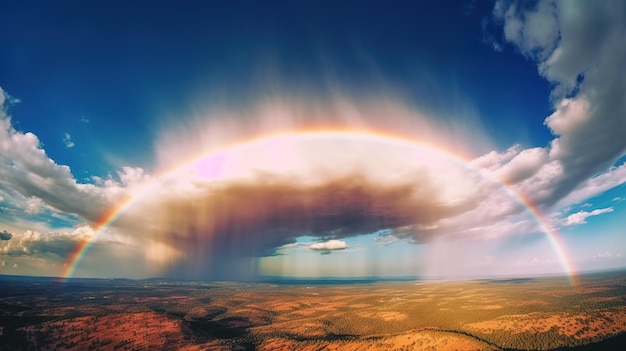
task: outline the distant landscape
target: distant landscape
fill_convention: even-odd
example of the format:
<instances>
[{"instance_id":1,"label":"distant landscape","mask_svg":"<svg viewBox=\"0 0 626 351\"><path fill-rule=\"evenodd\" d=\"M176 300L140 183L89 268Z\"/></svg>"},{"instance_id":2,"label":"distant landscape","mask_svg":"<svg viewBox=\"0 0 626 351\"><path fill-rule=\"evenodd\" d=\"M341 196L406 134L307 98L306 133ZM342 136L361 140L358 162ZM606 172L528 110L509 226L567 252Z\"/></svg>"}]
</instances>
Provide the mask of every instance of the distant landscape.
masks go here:
<instances>
[{"instance_id":1,"label":"distant landscape","mask_svg":"<svg viewBox=\"0 0 626 351\"><path fill-rule=\"evenodd\" d=\"M204 282L197 281L102 279L73 279L63 282L53 278L0 276L0 348L4 350L365 350L595 350L615 348L626 341L626 272L583 274L574 287L566 277L550 277L531 279L481 280L439 282L435 281L327 282L320 284L310 281L270 283Z\"/></svg>"}]
</instances>

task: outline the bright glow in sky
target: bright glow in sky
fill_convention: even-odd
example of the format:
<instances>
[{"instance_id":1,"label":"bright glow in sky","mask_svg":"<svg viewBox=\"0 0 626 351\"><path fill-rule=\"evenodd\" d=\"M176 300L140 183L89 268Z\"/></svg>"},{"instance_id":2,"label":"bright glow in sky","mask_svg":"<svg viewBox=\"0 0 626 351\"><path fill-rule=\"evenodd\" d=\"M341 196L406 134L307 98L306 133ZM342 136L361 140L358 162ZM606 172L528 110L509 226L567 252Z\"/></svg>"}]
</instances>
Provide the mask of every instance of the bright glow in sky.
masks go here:
<instances>
[{"instance_id":1,"label":"bright glow in sky","mask_svg":"<svg viewBox=\"0 0 626 351\"><path fill-rule=\"evenodd\" d=\"M620 1L588 2L543 0L534 2L383 3L341 3L273 1L265 4L209 2L178 4L154 1L125 4L92 2L36 9L20 3L0 5L0 30L7 34L0 51L0 274L133 278L159 276L211 279L256 279L261 276L359 278L412 276L439 279L547 274L625 268L626 133L626 5Z\"/></svg>"}]
</instances>

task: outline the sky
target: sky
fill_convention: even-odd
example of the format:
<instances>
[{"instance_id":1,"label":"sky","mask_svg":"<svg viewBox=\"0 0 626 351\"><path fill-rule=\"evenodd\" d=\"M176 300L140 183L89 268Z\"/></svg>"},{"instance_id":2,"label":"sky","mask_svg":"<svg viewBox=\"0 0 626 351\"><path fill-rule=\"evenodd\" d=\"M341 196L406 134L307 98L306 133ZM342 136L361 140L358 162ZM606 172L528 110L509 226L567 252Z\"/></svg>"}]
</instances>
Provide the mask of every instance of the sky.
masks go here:
<instances>
[{"instance_id":1,"label":"sky","mask_svg":"<svg viewBox=\"0 0 626 351\"><path fill-rule=\"evenodd\" d=\"M626 73L626 5L621 1L305 1L67 1L61 2L4 1L0 9L0 274L68 277L217 279L417 277L427 279L534 276L626 268Z\"/></svg>"}]
</instances>

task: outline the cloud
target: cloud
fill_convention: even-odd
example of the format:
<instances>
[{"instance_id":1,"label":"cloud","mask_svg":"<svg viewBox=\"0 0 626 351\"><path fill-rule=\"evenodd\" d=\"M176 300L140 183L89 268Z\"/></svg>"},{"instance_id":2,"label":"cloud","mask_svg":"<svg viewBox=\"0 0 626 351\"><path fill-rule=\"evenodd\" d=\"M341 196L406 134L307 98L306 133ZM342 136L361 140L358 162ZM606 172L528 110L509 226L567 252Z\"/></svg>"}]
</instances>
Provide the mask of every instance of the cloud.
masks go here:
<instances>
[{"instance_id":1,"label":"cloud","mask_svg":"<svg viewBox=\"0 0 626 351\"><path fill-rule=\"evenodd\" d=\"M8 107L12 106L21 102L21 100L12 96L6 92L0 87L0 110L1 110L3 114L4 112Z\"/></svg>"},{"instance_id":2,"label":"cloud","mask_svg":"<svg viewBox=\"0 0 626 351\"><path fill-rule=\"evenodd\" d=\"M493 32L494 32L493 28L496 24L488 18L484 18L481 22L482 30L482 35L483 35L482 39L483 43L492 48L495 52L499 52L503 51L502 43L494 36Z\"/></svg>"},{"instance_id":3,"label":"cloud","mask_svg":"<svg viewBox=\"0 0 626 351\"><path fill-rule=\"evenodd\" d=\"M307 184L296 180L267 177L248 182L227 181L207 184L203 188L197 184L192 193L185 196L167 194L168 189L159 189L136 204L135 211L146 211L137 214L138 218L150 218L154 230L149 233L156 239L186 254L188 259L199 259L206 275L224 274L223 262L238 258L271 255L277 247L293 242L299 236L309 236L320 238L333 238L328 245L336 245L339 239L367 234L386 228L397 228L420 222L425 226L464 210L465 202L447 204L441 202L442 196L433 191L436 186L431 182L436 175L423 172L403 184L386 184L368 179L359 174L326 179L319 174L316 184ZM416 240L427 240L429 234L421 231L418 225L406 232ZM175 274L189 274L189 266L194 266L200 262L183 260L179 263L184 266ZM327 249L326 244L313 244L311 248ZM147 234L145 226L142 233Z\"/></svg>"},{"instance_id":4,"label":"cloud","mask_svg":"<svg viewBox=\"0 0 626 351\"><path fill-rule=\"evenodd\" d=\"M494 10L495 17L503 22L503 33L506 40L515 44L523 55L538 60L546 60L556 47L559 36L558 22L556 16L556 4L551 1L539 1L529 9L529 3L497 1L495 5Z\"/></svg>"},{"instance_id":5,"label":"cloud","mask_svg":"<svg viewBox=\"0 0 626 351\"><path fill-rule=\"evenodd\" d=\"M520 152L507 163L505 164L497 170L496 174L500 179L504 179L508 183L517 183L529 178L536 174L548 160L548 152L543 148L534 148L530 149L527 149Z\"/></svg>"},{"instance_id":6,"label":"cloud","mask_svg":"<svg viewBox=\"0 0 626 351\"><path fill-rule=\"evenodd\" d=\"M491 152L471 162L479 171L453 166L454 162L441 155L428 157L428 151L414 155L380 142L325 142L308 144L303 140L273 139L270 143L218 154L166 179L154 179L141 168L127 167L89 183L79 183L66 165L58 164L47 155L36 134L15 130L6 108L16 101L0 89L0 192L4 201L1 216L23 216L52 212L75 215L87 222L98 222L124 200L133 199L115 223L115 232L132 239L156 260L171 261L166 273L182 277L217 276L232 278L241 272L241 260L269 254L305 235L327 242L312 245L323 245L359 235L389 230L387 237L423 244L434 239L484 239L537 231L537 224L524 215L525 207L514 195L519 192L543 208L578 203L626 182L626 166L614 164L626 151L626 140L622 135L626 125L626 77L621 73L626 64L624 3L618 2L561 2L544 0L532 3L496 1L492 17L501 25L503 43L492 32L494 22L484 21L484 41L500 52L507 42L536 64L539 73L554 86L551 98L555 110L544 121L555 137L547 146L524 149L518 144L502 152ZM399 101L367 99L355 102L338 98L328 105L270 101L257 109L238 106L231 111L210 111L195 123L168 130L156 143L156 158L164 170L195 154L261 135L324 126L391 132L407 138L451 150L464 152L463 141L486 139L457 131L466 129L464 125L443 129L436 118L427 118ZM9 255L67 255L78 239L74 235L47 233L32 230L1 244ZM568 215L563 225L583 224L587 217L608 212L610 208ZM69 133L62 139L67 147L75 146Z\"/></svg>"},{"instance_id":7,"label":"cloud","mask_svg":"<svg viewBox=\"0 0 626 351\"><path fill-rule=\"evenodd\" d=\"M140 168L124 167L113 176L103 178L93 177L93 183L78 183L68 166L58 164L48 157L35 134L19 132L12 125L10 117L3 108L0 116L0 190L10 206L5 212L20 215L76 216L88 223L97 222L123 200L134 197L133 205L120 214L114 225L115 232L134 241L135 245L145 247L146 257L168 263L165 273L182 277L241 278L241 261L272 254L282 245L294 242L300 236L337 240L387 229L416 241L424 241L442 233L430 229L439 227L438 222L475 208L479 200L475 195L479 174L468 176L466 168L431 149L412 149L362 137L346 140L328 138L316 141L294 137L278 138L252 147L244 145L228 152L204 159L163 179L154 179ZM69 253L76 243L74 237L31 230L1 249L8 255L46 254L60 257ZM404 107L392 105L388 113L401 111L406 117L411 112ZM287 106L273 106L286 115L294 115ZM346 114L353 109L344 101L340 112Z\"/></svg>"},{"instance_id":8,"label":"cloud","mask_svg":"<svg viewBox=\"0 0 626 351\"><path fill-rule=\"evenodd\" d=\"M12 240L4 242L0 242L0 255L15 256L55 257L57 259L65 259L82 242L90 239L93 234L89 227L83 227L70 232L58 232L44 233L28 230L22 234L13 236Z\"/></svg>"},{"instance_id":9,"label":"cloud","mask_svg":"<svg viewBox=\"0 0 626 351\"><path fill-rule=\"evenodd\" d=\"M157 180L137 167L122 167L115 175L104 178L93 177L93 184L78 184L67 166L57 164L48 157L34 134L19 132L12 127L9 116L5 112L0 120L4 128L0 130L6 136L0 161L0 189L15 209L34 214L50 211L59 215L75 215L88 222L95 222L122 200L134 197L133 204L120 214L114 225L116 233L126 237L139 247L144 247L148 260L164 263L164 274L182 277L241 278L255 272L242 273L241 262L276 253L282 245L293 243L298 237L305 236L326 240L338 240L388 229L390 237L420 243L439 237L473 240L511 234L518 230L534 230L532 223L519 219L511 221L509 217L523 211L523 207L493 180L432 148L409 148L372 137L358 136L352 139L276 137L223 150ZM541 162L548 157L544 149L523 150L515 145L503 154L493 152L475 161L481 168L523 184L550 172ZM4 250L12 255L40 253L59 256L68 252L77 241L69 236L46 234L33 230ZM275 111L264 111L268 115L292 115L300 113L290 105L274 106ZM405 107L392 106L386 115L399 111L409 114ZM344 101L340 113L357 109ZM200 133L208 128L196 128Z\"/></svg>"},{"instance_id":10,"label":"cloud","mask_svg":"<svg viewBox=\"0 0 626 351\"><path fill-rule=\"evenodd\" d=\"M493 151L471 162L479 171L449 165L454 162L442 156L412 155L381 142L327 142L306 144L303 140L275 139L268 144L218 154L166 179L155 179L141 168L125 167L110 176L92 178L92 183L78 183L68 167L50 160L36 135L15 130L5 109L12 99L0 90L0 172L0 192L13 213L37 214L48 210L77 216L88 222L96 222L123 200L133 198L133 202L115 222L117 232L144 246L149 257L170 262L165 272L180 277L241 277L241 260L270 254L301 236L341 242L347 237L387 230L391 233L386 237L421 243L436 239L484 239L537 231L537 224L524 215L525 208L510 192L523 194L542 208L578 203L625 182L625 165L613 165L626 149L626 142L621 133L625 128L624 75L620 74L625 62L623 5L619 3L541 1L534 4L498 1L493 10L495 20L502 26L502 44L490 31L494 22L484 22L485 42L502 51L504 42L514 45L521 54L536 63L540 74L554 85L552 96L555 111L544 121L555 137L548 146L525 149L516 144L503 152ZM197 122L170 129L156 143L156 156L161 168L168 169L202 150L216 150L232 143L267 134L331 125L347 129L384 131L460 153L473 131L464 125L445 128L399 101L367 99L356 102L338 98L327 107L319 103L303 104L272 100L258 107L209 112L199 117ZM39 234L32 230L19 241L11 240L11 255L45 253L58 256L66 254L75 240L71 236ZM592 215L594 211L567 218L573 225ZM68 132L63 140L69 148L74 145ZM383 119L379 116L393 116L394 120ZM424 162L410 163L423 157Z\"/></svg>"},{"instance_id":11,"label":"cloud","mask_svg":"<svg viewBox=\"0 0 626 351\"><path fill-rule=\"evenodd\" d=\"M626 100L622 94L626 89L626 75L621 73L626 65L626 49L623 44L626 40L626 3L619 1L557 1L543 0L536 3L501 1L496 2L493 12L495 20L502 24L503 40L512 44L526 57L536 62L540 74L555 86L552 92L555 111L545 119L545 124L556 136L547 149L551 161L556 162L560 172L553 174L554 180L545 182L542 189L543 195L535 198L542 204L549 206L570 195L569 201L579 201L592 193L584 183L593 175L616 172L611 167L626 151L626 139L622 135L626 127ZM576 197L569 194L574 190L581 190Z\"/></svg>"},{"instance_id":12,"label":"cloud","mask_svg":"<svg viewBox=\"0 0 626 351\"><path fill-rule=\"evenodd\" d=\"M0 231L0 240L5 241L10 240L13 236L13 235L5 230L4 229L1 233Z\"/></svg>"},{"instance_id":13,"label":"cloud","mask_svg":"<svg viewBox=\"0 0 626 351\"><path fill-rule=\"evenodd\" d=\"M618 253L614 253L607 251L593 255L591 259L595 261L600 260L606 260L621 259L622 255L621 253L617 252Z\"/></svg>"},{"instance_id":14,"label":"cloud","mask_svg":"<svg viewBox=\"0 0 626 351\"><path fill-rule=\"evenodd\" d=\"M304 243L296 242L292 242L277 247L275 250L274 255L287 255L301 248L301 247L307 245Z\"/></svg>"},{"instance_id":15,"label":"cloud","mask_svg":"<svg viewBox=\"0 0 626 351\"><path fill-rule=\"evenodd\" d=\"M0 88L0 103L5 103L0 109L0 166L0 189L3 193L3 197L10 196L11 201L14 205L25 209L27 213L34 214L41 210L43 204L51 210L77 215L89 221L96 221L102 213L120 198L124 196L124 186L110 179L106 181L100 186L78 183L72 174L68 166L56 164L53 160L48 157L37 136L29 132L24 133L17 130L12 126L11 117L6 113L6 93Z\"/></svg>"},{"instance_id":16,"label":"cloud","mask_svg":"<svg viewBox=\"0 0 626 351\"><path fill-rule=\"evenodd\" d=\"M336 240L332 239L334 240L329 240L325 242L315 243L310 245L309 248L312 250L321 250L325 251L336 250L342 250L348 248L347 242L339 240Z\"/></svg>"},{"instance_id":17,"label":"cloud","mask_svg":"<svg viewBox=\"0 0 626 351\"><path fill-rule=\"evenodd\" d=\"M0 245L0 254L8 256L31 256L44 257L48 254L52 254L58 258L67 256L77 246L77 242L68 237L64 237L45 234L37 232L28 231L8 244Z\"/></svg>"},{"instance_id":18,"label":"cloud","mask_svg":"<svg viewBox=\"0 0 626 351\"><path fill-rule=\"evenodd\" d=\"M485 224L500 221L523 208L496 182L458 160L429 147L412 146L366 133L353 133L347 136L335 135L277 135L225 148L229 141L217 146L206 145L206 150L217 150L213 155L201 158L151 185L121 216L115 224L124 228L131 235L148 237L180 253L180 257L165 274L182 277L232 278L244 270L224 268L242 266L235 261L284 252L283 245L295 242L297 237L308 236L316 240L338 240L388 229L394 237L412 242L427 242L439 236L473 240L484 235L480 230ZM198 126L191 131L183 125L184 134L173 127L172 135L186 135L185 143L191 140L213 142L215 138L197 136L208 130L217 134L221 127L212 119L206 119L212 128ZM288 105L274 105L275 113L250 111L250 115L302 116L307 113ZM159 150L170 152L171 134L159 144ZM226 131L236 129L231 118L226 120ZM354 102L354 110L363 108ZM194 142L196 151L201 142ZM179 163L180 155L172 162ZM394 106L390 111L402 110Z\"/></svg>"},{"instance_id":19,"label":"cloud","mask_svg":"<svg viewBox=\"0 0 626 351\"><path fill-rule=\"evenodd\" d=\"M86 117L82 116L84 117L81 117L80 121L84 123L89 123L90 121L90 119Z\"/></svg>"},{"instance_id":20,"label":"cloud","mask_svg":"<svg viewBox=\"0 0 626 351\"><path fill-rule=\"evenodd\" d=\"M581 211L571 214L563 220L562 219L561 225L566 226L571 226L583 224L587 223L586 220L588 217L597 216L602 214L609 213L614 211L612 207L607 208L597 209L590 212L585 211Z\"/></svg>"},{"instance_id":21,"label":"cloud","mask_svg":"<svg viewBox=\"0 0 626 351\"><path fill-rule=\"evenodd\" d=\"M399 239L395 235L391 234L381 234L383 235L378 235L375 239L376 242L380 245L387 246L396 243Z\"/></svg>"},{"instance_id":22,"label":"cloud","mask_svg":"<svg viewBox=\"0 0 626 351\"><path fill-rule=\"evenodd\" d=\"M492 151L473 160L472 160L471 164L475 167L482 169L487 169L493 171L502 168L505 164L509 162L516 156L520 153L521 149L521 145L515 145L505 150L507 151L501 153L494 151Z\"/></svg>"},{"instance_id":23,"label":"cloud","mask_svg":"<svg viewBox=\"0 0 626 351\"><path fill-rule=\"evenodd\" d=\"M611 168L607 171L584 181L573 191L558 202L558 204L563 206L578 203L603 193L608 190L626 183L626 164L622 164L621 166Z\"/></svg>"},{"instance_id":24,"label":"cloud","mask_svg":"<svg viewBox=\"0 0 626 351\"><path fill-rule=\"evenodd\" d=\"M36 197L31 197L26 200L25 214L30 214L30 215L43 213L45 206L41 199L40 199Z\"/></svg>"},{"instance_id":25,"label":"cloud","mask_svg":"<svg viewBox=\"0 0 626 351\"><path fill-rule=\"evenodd\" d=\"M73 148L75 145L76 144L72 141L71 136L70 134L66 132L64 135L63 140L64 143L67 148Z\"/></svg>"}]
</instances>

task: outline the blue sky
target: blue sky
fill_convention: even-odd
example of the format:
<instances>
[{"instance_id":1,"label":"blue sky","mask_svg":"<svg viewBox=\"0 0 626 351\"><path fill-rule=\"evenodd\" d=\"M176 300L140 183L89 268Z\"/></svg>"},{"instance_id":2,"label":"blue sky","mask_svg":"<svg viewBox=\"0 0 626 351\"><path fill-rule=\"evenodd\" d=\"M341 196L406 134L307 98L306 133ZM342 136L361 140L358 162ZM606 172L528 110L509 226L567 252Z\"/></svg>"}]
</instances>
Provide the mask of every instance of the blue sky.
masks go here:
<instances>
[{"instance_id":1,"label":"blue sky","mask_svg":"<svg viewBox=\"0 0 626 351\"><path fill-rule=\"evenodd\" d=\"M620 73L626 58L623 48L626 8L621 2L410 1L386 2L326 1L197 1L178 3L164 1L32 3L28 1L10 1L0 5L0 86L2 90L0 181L0 230L12 235L0 243L0 274L58 275L79 243L86 239L95 242L75 272L79 276L170 276L186 278L250 279L259 275L332 276L419 276L436 278L563 273L563 266L535 219L496 184L503 182L534 203L563 242L577 271L626 267L626 242L623 237L626 130L626 78ZM187 160L246 140L320 125L345 130L381 131L471 159L470 175L457 177L458 163L427 150L414 151L425 159L407 162L384 153L405 154L373 138L352 139L341 157L334 155L337 135L326 136L313 148L304 140L290 141L274 152L274 140L227 152L225 169L239 165L236 171L220 173L220 183L206 184L179 172L164 181L158 176ZM307 196L310 185L324 193L336 185L356 212L340 206L329 208L313 200L305 216L292 200L275 204L287 214L249 208L244 199L273 202L286 186L294 195ZM411 175L393 180L393 186L427 190L438 196L385 202L390 191L383 165ZM98 218L126 196L142 197L113 224L98 231ZM344 180L349 171L364 177L363 196ZM358 204L362 196L390 210L362 209ZM328 167L334 156L341 161L329 175L321 176L312 169ZM219 211L210 206L219 194L234 201ZM438 184L434 169L449 171L451 185ZM272 178L274 188L253 174L260 170ZM312 248L332 240L342 244L327 250ZM234 190L248 189L237 199Z\"/></svg>"}]
</instances>

